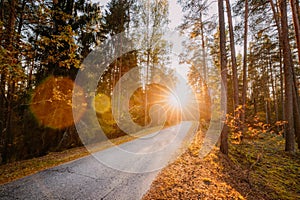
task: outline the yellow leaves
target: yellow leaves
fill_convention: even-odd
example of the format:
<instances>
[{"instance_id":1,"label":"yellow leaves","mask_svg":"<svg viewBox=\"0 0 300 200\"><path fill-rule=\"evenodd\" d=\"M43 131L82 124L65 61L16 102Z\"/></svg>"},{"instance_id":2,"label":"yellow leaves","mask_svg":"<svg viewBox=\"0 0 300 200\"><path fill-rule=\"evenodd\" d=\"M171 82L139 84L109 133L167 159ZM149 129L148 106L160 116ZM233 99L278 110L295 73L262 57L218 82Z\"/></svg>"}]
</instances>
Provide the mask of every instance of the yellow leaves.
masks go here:
<instances>
[{"instance_id":1,"label":"yellow leaves","mask_svg":"<svg viewBox=\"0 0 300 200\"><path fill-rule=\"evenodd\" d=\"M278 121L274 124L277 126L282 126L288 123L287 121Z\"/></svg>"},{"instance_id":2,"label":"yellow leaves","mask_svg":"<svg viewBox=\"0 0 300 200\"><path fill-rule=\"evenodd\" d=\"M191 32L190 35L191 40L192 39L198 36L199 35L195 32Z\"/></svg>"},{"instance_id":3,"label":"yellow leaves","mask_svg":"<svg viewBox=\"0 0 300 200\"><path fill-rule=\"evenodd\" d=\"M5 47L0 47L0 73L3 77L3 75L8 76L10 81L14 81L17 82L21 79L25 77L25 74L18 57L16 56L20 54L20 53L21 52L16 49L13 49L15 48L9 50L4 48Z\"/></svg>"}]
</instances>

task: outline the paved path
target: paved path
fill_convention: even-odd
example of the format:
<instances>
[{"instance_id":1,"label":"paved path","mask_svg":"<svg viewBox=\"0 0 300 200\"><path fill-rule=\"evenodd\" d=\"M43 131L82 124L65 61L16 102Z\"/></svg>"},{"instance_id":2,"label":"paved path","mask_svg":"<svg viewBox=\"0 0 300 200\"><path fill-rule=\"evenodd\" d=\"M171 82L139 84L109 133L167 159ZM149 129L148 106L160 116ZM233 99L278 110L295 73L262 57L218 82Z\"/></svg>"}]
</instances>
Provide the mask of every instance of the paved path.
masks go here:
<instances>
[{"instance_id":1,"label":"paved path","mask_svg":"<svg viewBox=\"0 0 300 200\"><path fill-rule=\"evenodd\" d=\"M92 155L46 170L42 171L38 173L0 186L0 199L26 199L30 200L39 199L128 199L132 200L140 199L149 188L152 182L160 170L164 166L174 159L182 145L183 139L197 126L190 122L183 122L182 124L154 133L142 138L114 147L95 153Z\"/></svg>"}]
</instances>

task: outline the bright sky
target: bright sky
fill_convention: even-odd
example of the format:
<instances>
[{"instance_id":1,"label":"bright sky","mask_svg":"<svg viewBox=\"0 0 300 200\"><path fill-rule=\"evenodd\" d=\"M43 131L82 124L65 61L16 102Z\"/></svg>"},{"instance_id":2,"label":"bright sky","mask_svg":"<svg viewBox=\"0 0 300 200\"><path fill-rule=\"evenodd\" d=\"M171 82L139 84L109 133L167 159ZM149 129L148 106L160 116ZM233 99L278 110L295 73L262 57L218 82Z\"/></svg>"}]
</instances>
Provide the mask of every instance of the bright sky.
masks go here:
<instances>
[{"instance_id":1,"label":"bright sky","mask_svg":"<svg viewBox=\"0 0 300 200\"><path fill-rule=\"evenodd\" d=\"M169 0L169 17L171 21L169 26L171 29L175 29L176 27L180 25L183 17L182 9L180 5L177 2L177 0Z\"/></svg>"},{"instance_id":2,"label":"bright sky","mask_svg":"<svg viewBox=\"0 0 300 200\"><path fill-rule=\"evenodd\" d=\"M170 22L169 27L171 30L175 30L182 22L183 18L182 8L177 2L177 0L169 0L169 14ZM174 55L174 56L172 59L172 67L175 67L176 70L179 75L186 79L187 73L189 69L189 67L185 64L183 64L179 65L179 61L178 56Z\"/></svg>"}]
</instances>

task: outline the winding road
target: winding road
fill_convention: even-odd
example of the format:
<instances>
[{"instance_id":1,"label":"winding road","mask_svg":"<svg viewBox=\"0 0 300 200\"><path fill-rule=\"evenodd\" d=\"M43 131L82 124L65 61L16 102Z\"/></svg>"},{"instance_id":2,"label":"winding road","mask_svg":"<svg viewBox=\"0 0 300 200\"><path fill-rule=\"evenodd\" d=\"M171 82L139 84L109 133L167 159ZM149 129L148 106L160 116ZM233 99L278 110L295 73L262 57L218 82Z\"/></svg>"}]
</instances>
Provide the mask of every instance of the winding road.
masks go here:
<instances>
[{"instance_id":1,"label":"winding road","mask_svg":"<svg viewBox=\"0 0 300 200\"><path fill-rule=\"evenodd\" d=\"M189 122L182 122L181 124L153 133L141 138L94 153L93 154L59 166L45 170L9 183L0 186L0 199L63 199L128 199L133 200L142 198L161 169L177 157L188 143L194 132L197 127L195 123Z\"/></svg>"}]
</instances>

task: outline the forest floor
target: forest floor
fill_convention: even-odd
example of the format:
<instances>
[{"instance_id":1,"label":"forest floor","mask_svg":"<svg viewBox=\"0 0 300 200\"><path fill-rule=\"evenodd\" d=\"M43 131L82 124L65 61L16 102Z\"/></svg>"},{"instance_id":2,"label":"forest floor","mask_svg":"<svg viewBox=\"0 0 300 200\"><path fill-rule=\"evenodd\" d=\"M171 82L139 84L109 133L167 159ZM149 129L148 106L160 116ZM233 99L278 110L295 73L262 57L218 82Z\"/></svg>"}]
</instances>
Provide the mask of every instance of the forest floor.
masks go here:
<instances>
[{"instance_id":1,"label":"forest floor","mask_svg":"<svg viewBox=\"0 0 300 200\"><path fill-rule=\"evenodd\" d=\"M229 157L225 156L216 148L206 157L202 159L198 157L200 142L194 142L186 152L178 159L160 172L147 194L144 195L144 200L157 199L256 199L300 199L300 153L298 152L292 155L284 152L284 139L280 136L268 133L263 133L249 139L244 139L242 143L238 143L235 141L230 141Z\"/></svg>"}]
</instances>

